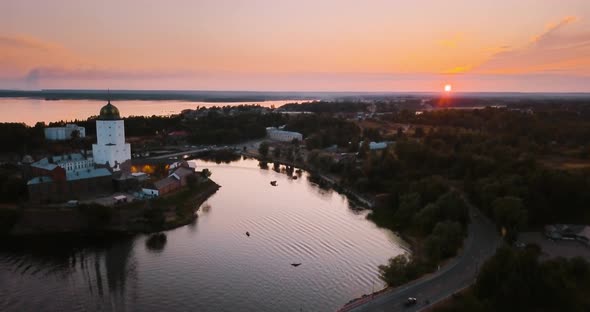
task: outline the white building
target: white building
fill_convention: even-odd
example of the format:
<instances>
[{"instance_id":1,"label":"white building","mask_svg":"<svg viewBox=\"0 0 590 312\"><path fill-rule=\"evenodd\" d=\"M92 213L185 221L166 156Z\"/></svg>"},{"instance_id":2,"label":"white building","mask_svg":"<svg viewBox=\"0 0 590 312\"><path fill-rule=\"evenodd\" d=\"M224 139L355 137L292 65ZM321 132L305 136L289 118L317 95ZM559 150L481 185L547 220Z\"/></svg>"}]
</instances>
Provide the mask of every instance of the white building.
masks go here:
<instances>
[{"instance_id":1,"label":"white building","mask_svg":"<svg viewBox=\"0 0 590 312\"><path fill-rule=\"evenodd\" d=\"M388 146L389 142L375 142L371 141L369 144L369 149L372 150L379 150L386 149ZM360 142L359 144L359 148L362 147L363 142Z\"/></svg>"},{"instance_id":2,"label":"white building","mask_svg":"<svg viewBox=\"0 0 590 312\"><path fill-rule=\"evenodd\" d=\"M278 129L274 127L267 127L266 129L266 133L269 139L285 142L290 142L297 138L298 141L302 141L303 137L301 133L289 131Z\"/></svg>"},{"instance_id":3,"label":"white building","mask_svg":"<svg viewBox=\"0 0 590 312\"><path fill-rule=\"evenodd\" d=\"M54 169L57 165L58 166L66 170L66 174L79 170L94 169L94 163L92 158L83 156L81 153L71 153L73 154L68 154L44 158L38 161L31 164L31 166L35 168L44 169L49 171Z\"/></svg>"},{"instance_id":4,"label":"white building","mask_svg":"<svg viewBox=\"0 0 590 312\"><path fill-rule=\"evenodd\" d=\"M48 127L44 129L45 137L48 140L53 140L58 141L71 139L73 131L77 131L79 135L78 136L80 139L85 137L85 127L80 127L74 124L68 124L64 127Z\"/></svg>"},{"instance_id":5,"label":"white building","mask_svg":"<svg viewBox=\"0 0 590 312\"><path fill-rule=\"evenodd\" d=\"M125 137L124 122L120 117L118 109L109 102L105 106L101 108L99 117L96 123L96 129L97 143L93 145L92 149L93 151L94 162L98 164L104 164L108 163L111 167L117 169L119 165L128 160L131 159L130 144L125 143Z\"/></svg>"}]
</instances>

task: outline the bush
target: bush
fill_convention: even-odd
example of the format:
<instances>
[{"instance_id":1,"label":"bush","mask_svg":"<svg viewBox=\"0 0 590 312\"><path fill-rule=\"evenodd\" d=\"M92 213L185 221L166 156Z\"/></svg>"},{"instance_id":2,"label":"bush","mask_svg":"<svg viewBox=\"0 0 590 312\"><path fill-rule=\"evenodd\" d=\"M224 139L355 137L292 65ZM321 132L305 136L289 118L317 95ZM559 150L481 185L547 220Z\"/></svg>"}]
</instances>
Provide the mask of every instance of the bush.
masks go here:
<instances>
[{"instance_id":1,"label":"bush","mask_svg":"<svg viewBox=\"0 0 590 312\"><path fill-rule=\"evenodd\" d=\"M10 232L10 231L13 227L18 221L20 216L20 213L18 209L0 209L0 234L5 234Z\"/></svg>"},{"instance_id":2,"label":"bush","mask_svg":"<svg viewBox=\"0 0 590 312\"><path fill-rule=\"evenodd\" d=\"M113 214L113 209L110 207L97 204L88 204L86 205L82 205L78 206L79 211L85 216L89 227L92 228L100 228L105 226L109 224L112 218Z\"/></svg>"}]
</instances>

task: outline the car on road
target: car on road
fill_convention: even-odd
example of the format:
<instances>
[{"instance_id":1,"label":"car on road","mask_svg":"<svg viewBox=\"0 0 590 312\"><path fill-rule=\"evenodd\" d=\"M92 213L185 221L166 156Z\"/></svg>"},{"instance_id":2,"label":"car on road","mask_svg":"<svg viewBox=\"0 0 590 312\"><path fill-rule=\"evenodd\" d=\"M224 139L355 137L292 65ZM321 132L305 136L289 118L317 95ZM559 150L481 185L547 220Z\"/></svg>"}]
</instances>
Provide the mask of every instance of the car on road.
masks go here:
<instances>
[{"instance_id":1,"label":"car on road","mask_svg":"<svg viewBox=\"0 0 590 312\"><path fill-rule=\"evenodd\" d=\"M404 304L407 308L408 307L415 305L417 303L417 299L414 297L410 297L408 298L407 298Z\"/></svg>"}]
</instances>

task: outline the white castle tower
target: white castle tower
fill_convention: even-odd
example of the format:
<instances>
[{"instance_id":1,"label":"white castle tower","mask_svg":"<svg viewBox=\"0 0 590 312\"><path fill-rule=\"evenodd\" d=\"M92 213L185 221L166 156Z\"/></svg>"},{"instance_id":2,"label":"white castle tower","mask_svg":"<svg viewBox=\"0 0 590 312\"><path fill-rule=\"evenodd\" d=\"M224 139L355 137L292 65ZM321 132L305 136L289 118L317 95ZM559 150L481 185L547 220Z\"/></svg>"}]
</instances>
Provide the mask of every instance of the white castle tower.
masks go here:
<instances>
[{"instance_id":1,"label":"white castle tower","mask_svg":"<svg viewBox=\"0 0 590 312\"><path fill-rule=\"evenodd\" d=\"M118 169L119 165L125 161L131 159L130 144L125 143L125 138L124 121L120 118L119 111L115 106L111 104L109 99L108 104L101 108L99 117L96 123L96 129L97 143L92 146L94 162L98 164L104 164L108 163L112 168Z\"/></svg>"}]
</instances>

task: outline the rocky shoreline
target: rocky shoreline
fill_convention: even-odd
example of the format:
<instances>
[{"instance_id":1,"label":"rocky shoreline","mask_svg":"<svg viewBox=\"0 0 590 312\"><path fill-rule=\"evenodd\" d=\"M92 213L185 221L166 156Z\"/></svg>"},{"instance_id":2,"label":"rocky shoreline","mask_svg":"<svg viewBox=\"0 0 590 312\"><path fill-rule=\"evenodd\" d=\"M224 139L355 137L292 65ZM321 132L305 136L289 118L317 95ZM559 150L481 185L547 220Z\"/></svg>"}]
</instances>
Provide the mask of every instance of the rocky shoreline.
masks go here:
<instances>
[{"instance_id":1,"label":"rocky shoreline","mask_svg":"<svg viewBox=\"0 0 590 312\"><path fill-rule=\"evenodd\" d=\"M196 189L185 189L162 199L139 201L120 206L110 207L96 205L70 208L28 207L21 207L18 212L18 219L4 236L11 237L71 234L90 236L125 235L143 233L151 233L169 230L189 224L197 218L196 212L202 204L221 187L214 182L209 180L204 182ZM155 222L149 219L161 220L163 222Z\"/></svg>"}]
</instances>

